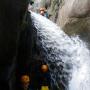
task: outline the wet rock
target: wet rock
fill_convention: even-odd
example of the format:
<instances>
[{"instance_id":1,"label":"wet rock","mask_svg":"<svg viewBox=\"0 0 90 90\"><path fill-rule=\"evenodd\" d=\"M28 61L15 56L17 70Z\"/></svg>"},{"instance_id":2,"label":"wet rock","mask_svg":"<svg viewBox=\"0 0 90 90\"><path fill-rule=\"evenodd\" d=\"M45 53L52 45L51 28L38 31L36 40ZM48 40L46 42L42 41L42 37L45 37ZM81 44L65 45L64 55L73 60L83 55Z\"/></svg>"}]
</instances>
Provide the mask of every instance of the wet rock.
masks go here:
<instances>
[{"instance_id":1,"label":"wet rock","mask_svg":"<svg viewBox=\"0 0 90 90\"><path fill-rule=\"evenodd\" d=\"M0 90L12 90L16 89L15 83L18 82L17 77L20 80L19 76L27 72L29 72L28 68L27 67L30 62L30 59L31 61L33 56L32 52L33 53L32 51L34 47L35 38L36 34L33 30L33 28L32 23L30 17L30 13L28 17L26 16L25 16L28 3L28 1L26 0L3 0L1 1L0 2ZM25 20L28 18L29 21ZM20 90L18 87L17 90ZM26 70L27 68L27 71Z\"/></svg>"},{"instance_id":2,"label":"wet rock","mask_svg":"<svg viewBox=\"0 0 90 90\"><path fill-rule=\"evenodd\" d=\"M85 1L79 0L67 0L67 2L66 0L64 4L59 10L58 19L57 21L58 25L62 27L62 28L67 34L72 35L80 35L80 36L84 41L89 42L90 38L89 31L90 33L90 1L88 0L83 0Z\"/></svg>"}]
</instances>

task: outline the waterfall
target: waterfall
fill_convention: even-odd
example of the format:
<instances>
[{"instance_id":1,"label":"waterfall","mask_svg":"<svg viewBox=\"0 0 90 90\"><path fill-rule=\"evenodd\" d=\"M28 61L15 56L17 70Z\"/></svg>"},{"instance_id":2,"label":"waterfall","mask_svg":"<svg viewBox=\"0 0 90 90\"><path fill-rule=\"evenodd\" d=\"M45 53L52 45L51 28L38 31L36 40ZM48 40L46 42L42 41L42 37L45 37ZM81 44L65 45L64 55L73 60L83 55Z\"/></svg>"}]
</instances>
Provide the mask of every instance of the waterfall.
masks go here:
<instances>
[{"instance_id":1,"label":"waterfall","mask_svg":"<svg viewBox=\"0 0 90 90\"><path fill-rule=\"evenodd\" d=\"M90 60L90 54L88 49L86 45L78 36L70 37L63 32L58 26L51 21L42 16L35 13L31 12L32 21L33 21L35 28L36 26L37 32L37 45L40 46L41 50L43 56L45 61L48 63L51 75L52 81L52 87L56 86L58 88L56 89L51 89L54 90L61 90L60 88L60 84L63 84L65 88L65 90L89 90L90 88L90 72L89 68L90 64L89 58Z\"/></svg>"}]
</instances>

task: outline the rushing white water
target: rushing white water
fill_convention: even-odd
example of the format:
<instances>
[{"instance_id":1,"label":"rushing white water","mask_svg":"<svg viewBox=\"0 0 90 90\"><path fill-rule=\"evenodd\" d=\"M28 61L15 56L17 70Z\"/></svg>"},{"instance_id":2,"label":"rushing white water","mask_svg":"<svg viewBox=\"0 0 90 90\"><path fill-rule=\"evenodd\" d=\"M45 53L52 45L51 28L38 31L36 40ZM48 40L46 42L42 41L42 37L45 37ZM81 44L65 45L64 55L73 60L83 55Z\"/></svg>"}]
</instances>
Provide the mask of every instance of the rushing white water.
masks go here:
<instances>
[{"instance_id":1,"label":"rushing white water","mask_svg":"<svg viewBox=\"0 0 90 90\"><path fill-rule=\"evenodd\" d=\"M64 33L58 26L49 20L44 17L39 15L32 12L31 11L31 15L34 25L37 29L37 34L40 47L43 49L44 56L47 58L45 58L48 63L49 67L50 65L51 76L54 83L58 88L58 90L60 90L60 83L61 83L65 86L67 90L90 90L90 72L89 68L90 64L89 58L90 60L90 55L89 51L86 46L84 42L79 39L79 37L71 37L71 38ZM52 62L54 66L55 65L53 69L51 66ZM63 69L61 69L61 64L63 67ZM68 83L65 82L69 81L68 82ZM64 81L63 79L64 77Z\"/></svg>"}]
</instances>

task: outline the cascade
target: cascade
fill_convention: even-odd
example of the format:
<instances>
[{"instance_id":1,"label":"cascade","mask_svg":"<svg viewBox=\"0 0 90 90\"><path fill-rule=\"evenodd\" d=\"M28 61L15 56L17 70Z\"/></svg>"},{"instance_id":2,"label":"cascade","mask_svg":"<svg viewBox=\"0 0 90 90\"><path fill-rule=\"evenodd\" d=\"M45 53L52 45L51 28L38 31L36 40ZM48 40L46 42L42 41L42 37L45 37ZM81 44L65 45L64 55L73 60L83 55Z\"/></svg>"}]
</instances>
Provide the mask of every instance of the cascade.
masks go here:
<instances>
[{"instance_id":1,"label":"cascade","mask_svg":"<svg viewBox=\"0 0 90 90\"><path fill-rule=\"evenodd\" d=\"M89 58L90 60L90 53L85 43L81 40L80 40L79 36L76 36L70 37L62 31L60 27L59 27L51 21L40 15L33 12L31 12L31 14L32 20L34 25L37 30L37 44L41 49L42 55L44 60L48 63L51 75L52 83L51 82L52 88L54 88L55 85L57 88L58 89L51 89L54 90L61 90L60 87L61 82L64 85L65 89L66 90L90 90L90 72L89 68L90 64Z\"/></svg>"}]
</instances>

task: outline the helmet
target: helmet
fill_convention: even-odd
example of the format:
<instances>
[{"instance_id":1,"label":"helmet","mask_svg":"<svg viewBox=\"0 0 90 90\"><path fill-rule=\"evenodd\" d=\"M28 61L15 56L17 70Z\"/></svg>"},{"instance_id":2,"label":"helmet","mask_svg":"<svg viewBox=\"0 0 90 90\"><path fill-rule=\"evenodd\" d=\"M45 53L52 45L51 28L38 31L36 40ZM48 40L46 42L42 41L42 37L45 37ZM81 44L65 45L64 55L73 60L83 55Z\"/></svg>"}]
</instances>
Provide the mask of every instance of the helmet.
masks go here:
<instances>
[{"instance_id":1,"label":"helmet","mask_svg":"<svg viewBox=\"0 0 90 90\"><path fill-rule=\"evenodd\" d=\"M40 8L40 11L45 11L45 8Z\"/></svg>"},{"instance_id":2,"label":"helmet","mask_svg":"<svg viewBox=\"0 0 90 90\"><path fill-rule=\"evenodd\" d=\"M48 65L45 64L41 66L41 71L43 72L47 72L48 70Z\"/></svg>"},{"instance_id":3,"label":"helmet","mask_svg":"<svg viewBox=\"0 0 90 90\"><path fill-rule=\"evenodd\" d=\"M23 75L21 78L21 82L24 83L29 83L30 81L30 79L28 75Z\"/></svg>"}]
</instances>

